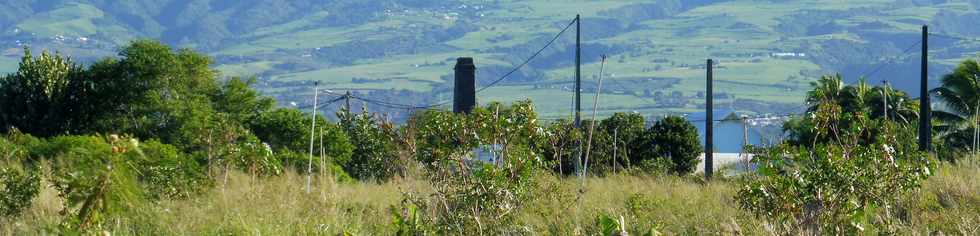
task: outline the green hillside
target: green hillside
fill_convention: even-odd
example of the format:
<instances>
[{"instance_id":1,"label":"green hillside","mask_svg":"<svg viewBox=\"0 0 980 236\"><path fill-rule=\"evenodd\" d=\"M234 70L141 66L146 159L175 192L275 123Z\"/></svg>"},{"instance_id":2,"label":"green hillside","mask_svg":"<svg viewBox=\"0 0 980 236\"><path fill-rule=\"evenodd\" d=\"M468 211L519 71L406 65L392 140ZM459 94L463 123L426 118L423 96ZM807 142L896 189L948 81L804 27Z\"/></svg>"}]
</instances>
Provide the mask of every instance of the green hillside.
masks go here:
<instances>
[{"instance_id":1,"label":"green hillside","mask_svg":"<svg viewBox=\"0 0 980 236\"><path fill-rule=\"evenodd\" d=\"M11 72L24 45L64 52L83 62L114 54L119 45L136 38L154 38L181 47L190 47L216 57L216 69L228 76L258 76L261 90L280 99L280 104L309 103L312 80L336 91L351 89L365 96L407 104L433 104L451 96L452 66L456 57L467 56L476 58L479 84L488 84L528 57L580 13L583 19L585 89L593 92L601 53L611 56L605 67L601 114L635 110L650 115L693 112L703 103L703 61L711 57L720 63L716 72L719 106L751 113L782 113L797 110L809 83L823 74L841 72L849 82L882 67L867 79L875 84L887 79L896 87L910 91L917 90L918 50L902 53L919 41L919 26L929 24L934 32L964 37L980 37L980 30L968 22L980 21L980 1L878 1L805 0L801 1L712 0L611 1L589 0L559 1L401 1L385 0L357 1L267 0L231 1L225 0L113 1L50 1L16 0L0 3L0 44L5 52L0 59L0 71ZM573 74L574 31L569 31L536 59L495 88L479 95L479 101L533 99L544 118L555 118L570 115L571 82ZM959 59L975 56L980 49L976 42L937 38L931 41L932 77L947 71ZM405 113L398 110L378 107L371 110Z\"/></svg>"}]
</instances>

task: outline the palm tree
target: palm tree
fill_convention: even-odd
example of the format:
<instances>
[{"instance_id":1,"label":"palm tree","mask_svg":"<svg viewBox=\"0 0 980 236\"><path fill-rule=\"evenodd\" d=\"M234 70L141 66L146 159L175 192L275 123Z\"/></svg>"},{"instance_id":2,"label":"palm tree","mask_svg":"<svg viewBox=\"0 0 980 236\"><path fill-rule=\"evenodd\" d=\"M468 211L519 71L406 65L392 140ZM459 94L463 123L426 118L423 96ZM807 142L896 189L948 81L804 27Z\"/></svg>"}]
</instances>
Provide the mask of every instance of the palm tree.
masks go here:
<instances>
[{"instance_id":1,"label":"palm tree","mask_svg":"<svg viewBox=\"0 0 980 236\"><path fill-rule=\"evenodd\" d=\"M935 127L938 132L938 137L955 147L969 147L976 154L980 139L979 129L980 123L980 64L975 60L970 59L963 62L950 74L944 75L941 80L941 86L931 91L944 103L942 107L933 112L933 116L942 123Z\"/></svg>"},{"instance_id":2,"label":"palm tree","mask_svg":"<svg viewBox=\"0 0 980 236\"><path fill-rule=\"evenodd\" d=\"M908 98L907 94L899 90L895 90L885 86L873 86L868 83L865 78L861 78L857 83L845 86L841 74L822 76L818 81L810 83L815 88L807 93L808 112L814 112L822 104L830 103L839 105L845 113L867 113L872 118L884 118L908 125L918 117L917 110L919 105L913 100ZM886 106L889 111L885 114Z\"/></svg>"},{"instance_id":3,"label":"palm tree","mask_svg":"<svg viewBox=\"0 0 980 236\"><path fill-rule=\"evenodd\" d=\"M844 92L844 83L841 74L837 74L835 75L825 75L815 82L811 82L812 90L807 93L806 102L809 106L807 111L812 112L816 111L820 104L831 103L837 103L842 100Z\"/></svg>"}]
</instances>

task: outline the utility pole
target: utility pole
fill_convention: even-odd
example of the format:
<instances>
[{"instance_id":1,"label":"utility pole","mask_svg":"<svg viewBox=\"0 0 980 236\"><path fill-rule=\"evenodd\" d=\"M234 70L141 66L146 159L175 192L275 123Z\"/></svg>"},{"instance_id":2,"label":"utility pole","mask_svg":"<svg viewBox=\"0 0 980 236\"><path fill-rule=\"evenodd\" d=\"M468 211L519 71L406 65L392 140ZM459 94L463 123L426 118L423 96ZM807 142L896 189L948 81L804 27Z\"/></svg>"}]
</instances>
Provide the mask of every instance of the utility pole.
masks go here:
<instances>
[{"instance_id":1,"label":"utility pole","mask_svg":"<svg viewBox=\"0 0 980 236\"><path fill-rule=\"evenodd\" d=\"M576 129L581 129L581 52L581 20L580 15L576 15L575 21L576 23L576 40L575 63L575 78L574 91L575 95L574 102L574 120L573 124ZM575 162L575 168L580 176L583 174L582 153L582 140L578 140L578 157Z\"/></svg>"},{"instance_id":2,"label":"utility pole","mask_svg":"<svg viewBox=\"0 0 980 236\"><path fill-rule=\"evenodd\" d=\"M705 157L704 164L705 162L704 169L706 180L710 180L713 173L713 83L713 60L708 58L706 66L707 73L706 77L706 105L705 136L705 142L704 153Z\"/></svg>"},{"instance_id":3,"label":"utility pole","mask_svg":"<svg viewBox=\"0 0 980 236\"><path fill-rule=\"evenodd\" d=\"M613 169L613 172L616 173L616 169L618 150L618 127L614 129L614 144L613 161L612 165Z\"/></svg>"},{"instance_id":4,"label":"utility pole","mask_svg":"<svg viewBox=\"0 0 980 236\"><path fill-rule=\"evenodd\" d=\"M883 81L884 87L882 91L883 99L883 116L885 120L889 120L888 111L888 96L890 92L889 90L889 86L888 81Z\"/></svg>"},{"instance_id":5,"label":"utility pole","mask_svg":"<svg viewBox=\"0 0 980 236\"><path fill-rule=\"evenodd\" d=\"M920 89L919 134L919 150L927 152L931 150L930 146L931 142L931 108L930 97L928 91L928 43L928 26L923 24L922 31L922 44L920 78Z\"/></svg>"},{"instance_id":6,"label":"utility pole","mask_svg":"<svg viewBox=\"0 0 980 236\"><path fill-rule=\"evenodd\" d=\"M345 104L346 112L351 112L351 107L350 100L352 96L351 92L352 91L348 90L345 95Z\"/></svg>"},{"instance_id":7,"label":"utility pole","mask_svg":"<svg viewBox=\"0 0 980 236\"><path fill-rule=\"evenodd\" d=\"M581 126L581 60L581 20L580 15L576 15L576 35L575 70L575 114L574 123L575 127L580 128Z\"/></svg>"},{"instance_id":8,"label":"utility pole","mask_svg":"<svg viewBox=\"0 0 980 236\"><path fill-rule=\"evenodd\" d=\"M314 89L314 97L312 111L311 127L310 138L309 152L308 169L308 173L306 187L306 191L308 194L311 192L312 170L312 164L314 145L315 138L316 118L316 109L318 105L319 105L317 101L318 97L318 82L315 82Z\"/></svg>"},{"instance_id":9,"label":"utility pole","mask_svg":"<svg viewBox=\"0 0 980 236\"><path fill-rule=\"evenodd\" d=\"M742 145L740 157L745 159L744 164L745 162L745 170L748 170L749 166L748 156L745 151L745 149L749 144L748 131L747 127L748 121L748 116L742 116L743 130L743 145Z\"/></svg>"}]
</instances>

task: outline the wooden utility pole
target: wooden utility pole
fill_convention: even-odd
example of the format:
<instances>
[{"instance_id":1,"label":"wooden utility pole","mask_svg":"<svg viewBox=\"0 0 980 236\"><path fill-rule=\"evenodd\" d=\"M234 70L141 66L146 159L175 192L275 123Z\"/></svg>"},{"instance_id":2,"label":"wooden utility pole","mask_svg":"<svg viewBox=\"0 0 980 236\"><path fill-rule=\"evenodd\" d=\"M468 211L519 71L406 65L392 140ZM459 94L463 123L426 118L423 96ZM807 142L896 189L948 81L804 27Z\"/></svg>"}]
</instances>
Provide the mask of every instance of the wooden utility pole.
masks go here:
<instances>
[{"instance_id":1,"label":"wooden utility pole","mask_svg":"<svg viewBox=\"0 0 980 236\"><path fill-rule=\"evenodd\" d=\"M706 109L705 131L704 164L705 179L710 180L713 173L713 83L713 60L708 58L706 66Z\"/></svg>"},{"instance_id":2,"label":"wooden utility pole","mask_svg":"<svg viewBox=\"0 0 980 236\"><path fill-rule=\"evenodd\" d=\"M306 192L309 193L311 192L312 170L312 164L314 145L315 138L316 116L316 109L319 104L317 100L318 98L318 82L315 82L314 89L314 97L312 111L311 128L310 137L309 154L308 169L308 173L306 187Z\"/></svg>"},{"instance_id":3,"label":"wooden utility pole","mask_svg":"<svg viewBox=\"0 0 980 236\"><path fill-rule=\"evenodd\" d=\"M919 151L931 151L931 108L930 97L928 91L928 54L928 26L924 25L922 28L922 43L920 78L920 90L919 133Z\"/></svg>"},{"instance_id":4,"label":"wooden utility pole","mask_svg":"<svg viewBox=\"0 0 980 236\"><path fill-rule=\"evenodd\" d=\"M601 93L601 88L603 77L603 72L604 66L606 59L606 55L602 55L596 92L594 99L594 103L592 117L590 122L590 126L589 130L586 150L585 155L585 162L583 168L583 172L582 176L584 177L587 173L588 166L593 136L596 120L598 105L599 97Z\"/></svg>"}]
</instances>

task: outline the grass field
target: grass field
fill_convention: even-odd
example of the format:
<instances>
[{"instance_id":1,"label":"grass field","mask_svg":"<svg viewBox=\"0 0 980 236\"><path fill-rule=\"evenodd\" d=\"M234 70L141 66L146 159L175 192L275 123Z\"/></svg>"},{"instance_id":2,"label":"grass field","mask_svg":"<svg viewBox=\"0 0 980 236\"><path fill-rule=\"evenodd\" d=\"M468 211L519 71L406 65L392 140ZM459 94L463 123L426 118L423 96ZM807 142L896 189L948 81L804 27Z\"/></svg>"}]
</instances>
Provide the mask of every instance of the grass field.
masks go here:
<instances>
[{"instance_id":1,"label":"grass field","mask_svg":"<svg viewBox=\"0 0 980 236\"><path fill-rule=\"evenodd\" d=\"M214 235L323 234L388 235L393 233L392 216L389 209L401 202L403 194L410 193L422 196L432 191L427 182L408 177L384 184L362 183L337 183L329 179L318 178L314 185L314 193L308 194L303 190L304 176L291 171L280 177L258 178L235 172L208 193L185 200L165 201L143 207L140 214L118 221L112 230L113 234ZM740 180L721 180L705 183L692 177L648 176L617 175L608 177L587 179L579 194L580 182L575 178L562 179L547 175L536 177L538 194L518 214L519 227L541 234L564 235L598 233L596 218L600 215L626 219L628 230L654 229L668 235L733 235L770 235L764 221L739 209L733 197L740 185ZM976 177L980 172L980 167L976 163L955 165L945 164L926 182L921 190L906 197L900 208L907 211L910 218L900 221L898 228L904 234L932 234L943 232L948 235L976 235L980 230L980 183ZM59 214L61 200L52 187L45 187L30 209L22 216L11 219L0 219L0 235L28 235L45 234L61 220Z\"/></svg>"}]
</instances>

